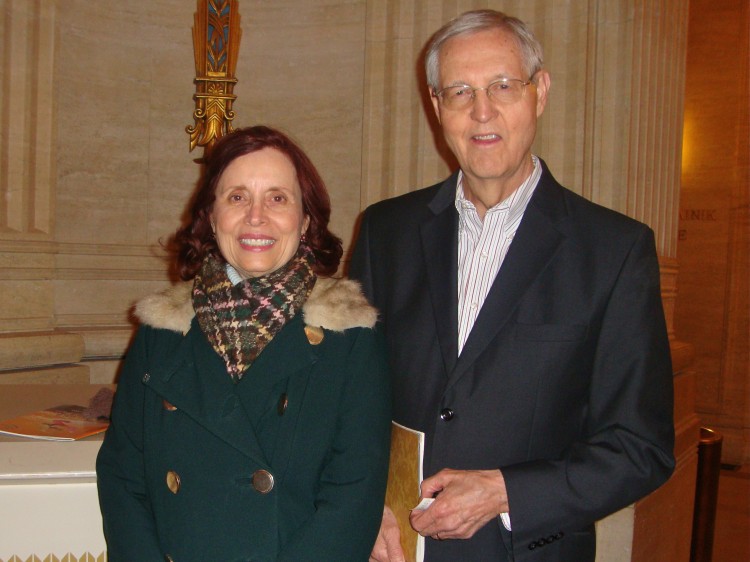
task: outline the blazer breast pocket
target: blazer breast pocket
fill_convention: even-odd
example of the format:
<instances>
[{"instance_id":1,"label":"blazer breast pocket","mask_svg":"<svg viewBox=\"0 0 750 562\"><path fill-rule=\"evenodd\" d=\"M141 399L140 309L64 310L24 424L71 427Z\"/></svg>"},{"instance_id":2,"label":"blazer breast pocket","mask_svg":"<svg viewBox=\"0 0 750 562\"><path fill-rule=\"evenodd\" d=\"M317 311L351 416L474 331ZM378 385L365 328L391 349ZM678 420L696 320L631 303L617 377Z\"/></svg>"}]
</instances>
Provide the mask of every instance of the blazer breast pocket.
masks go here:
<instances>
[{"instance_id":1,"label":"blazer breast pocket","mask_svg":"<svg viewBox=\"0 0 750 562\"><path fill-rule=\"evenodd\" d=\"M572 324L524 324L520 323L515 326L514 334L516 340L533 341L564 342L580 342L586 339L588 331L588 325Z\"/></svg>"}]
</instances>

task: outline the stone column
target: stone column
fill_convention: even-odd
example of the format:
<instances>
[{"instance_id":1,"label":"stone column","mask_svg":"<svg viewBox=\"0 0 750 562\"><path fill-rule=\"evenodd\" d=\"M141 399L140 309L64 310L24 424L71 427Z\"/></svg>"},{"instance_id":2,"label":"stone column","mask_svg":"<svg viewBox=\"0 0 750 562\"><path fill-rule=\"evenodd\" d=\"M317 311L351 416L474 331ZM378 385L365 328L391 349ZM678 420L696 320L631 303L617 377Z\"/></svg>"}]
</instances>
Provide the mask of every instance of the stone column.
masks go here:
<instances>
[{"instance_id":1,"label":"stone column","mask_svg":"<svg viewBox=\"0 0 750 562\"><path fill-rule=\"evenodd\" d=\"M0 383L40 381L88 382L88 370L76 364L83 354L83 339L79 336L54 330L54 276L56 244L53 239L54 211L53 181L55 164L53 107L55 4L5 0L0 32L9 51L3 59L9 63L0 65L0 103L5 117L0 128L0 255L2 262L0 281L2 334L0 338ZM13 371L27 369L21 377Z\"/></svg>"}]
</instances>

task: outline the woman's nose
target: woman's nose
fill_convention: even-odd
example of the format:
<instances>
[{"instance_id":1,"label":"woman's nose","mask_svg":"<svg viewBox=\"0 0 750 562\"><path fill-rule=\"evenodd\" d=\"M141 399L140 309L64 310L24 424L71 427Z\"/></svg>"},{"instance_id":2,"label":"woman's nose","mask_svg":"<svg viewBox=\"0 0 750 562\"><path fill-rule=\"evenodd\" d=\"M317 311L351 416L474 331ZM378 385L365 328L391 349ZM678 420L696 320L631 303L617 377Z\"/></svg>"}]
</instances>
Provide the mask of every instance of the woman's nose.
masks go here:
<instances>
[{"instance_id":1,"label":"woman's nose","mask_svg":"<svg viewBox=\"0 0 750 562\"><path fill-rule=\"evenodd\" d=\"M249 202L246 208L245 218L245 222L252 225L257 224L262 224L265 220L265 211L264 207L261 203Z\"/></svg>"}]
</instances>

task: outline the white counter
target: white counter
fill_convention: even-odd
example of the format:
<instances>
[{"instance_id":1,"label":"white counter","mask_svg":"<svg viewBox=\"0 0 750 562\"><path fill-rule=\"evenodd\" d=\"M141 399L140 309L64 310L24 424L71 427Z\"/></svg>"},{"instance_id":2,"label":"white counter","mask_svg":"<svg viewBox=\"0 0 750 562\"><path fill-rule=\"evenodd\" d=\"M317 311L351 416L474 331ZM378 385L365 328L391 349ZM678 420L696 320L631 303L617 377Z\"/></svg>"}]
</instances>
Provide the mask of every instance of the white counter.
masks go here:
<instances>
[{"instance_id":1,"label":"white counter","mask_svg":"<svg viewBox=\"0 0 750 562\"><path fill-rule=\"evenodd\" d=\"M25 562L38 559L43 562L56 559L74 562L86 560L104 561L106 548L102 533L96 488L95 460L104 434L100 434L76 441L45 441L0 435L0 510L3 515L0 527L0 562L7 562L13 558ZM0 420L62 404L86 404L103 385L36 385L0 385Z\"/></svg>"}]
</instances>

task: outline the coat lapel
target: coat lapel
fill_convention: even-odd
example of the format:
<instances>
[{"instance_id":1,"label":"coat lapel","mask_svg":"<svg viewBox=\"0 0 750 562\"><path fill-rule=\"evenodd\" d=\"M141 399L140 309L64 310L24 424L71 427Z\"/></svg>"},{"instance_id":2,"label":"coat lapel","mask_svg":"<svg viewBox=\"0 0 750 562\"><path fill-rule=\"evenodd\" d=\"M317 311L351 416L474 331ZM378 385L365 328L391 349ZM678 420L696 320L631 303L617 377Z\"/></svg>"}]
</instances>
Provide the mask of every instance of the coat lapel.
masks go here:
<instances>
[{"instance_id":1,"label":"coat lapel","mask_svg":"<svg viewBox=\"0 0 750 562\"><path fill-rule=\"evenodd\" d=\"M457 237L458 216L454 204L457 173L445 182L429 205L433 216L422 225L420 230L429 288L438 338L446 371L449 374L456 364L457 352Z\"/></svg>"},{"instance_id":2,"label":"coat lapel","mask_svg":"<svg viewBox=\"0 0 750 562\"><path fill-rule=\"evenodd\" d=\"M268 467L268 462L260 448L236 390L236 386L231 380L221 359L213 350L194 319L190 332L182 339L173 359L163 371L152 373L148 385L170 403L192 418L206 429L262 466Z\"/></svg>"},{"instance_id":3,"label":"coat lapel","mask_svg":"<svg viewBox=\"0 0 750 562\"><path fill-rule=\"evenodd\" d=\"M552 257L564 236L555 225L567 214L562 196L562 189L551 176L543 162L542 177L531 199L504 261L495 279L453 371L450 376L452 385L463 375L505 326L527 290Z\"/></svg>"},{"instance_id":4,"label":"coat lapel","mask_svg":"<svg viewBox=\"0 0 750 562\"><path fill-rule=\"evenodd\" d=\"M277 474L283 474L292 452L298 419L303 405L312 365L318 361L318 355L315 347L310 344L304 332L304 324L301 314L296 316L277 334L244 375L242 380L237 386L237 393L243 408L247 413L249 420L258 409L257 400L268 395L279 380L287 380L285 393L288 397L288 403L281 418L272 458L267 459ZM275 400L281 396L274 396Z\"/></svg>"}]
</instances>

